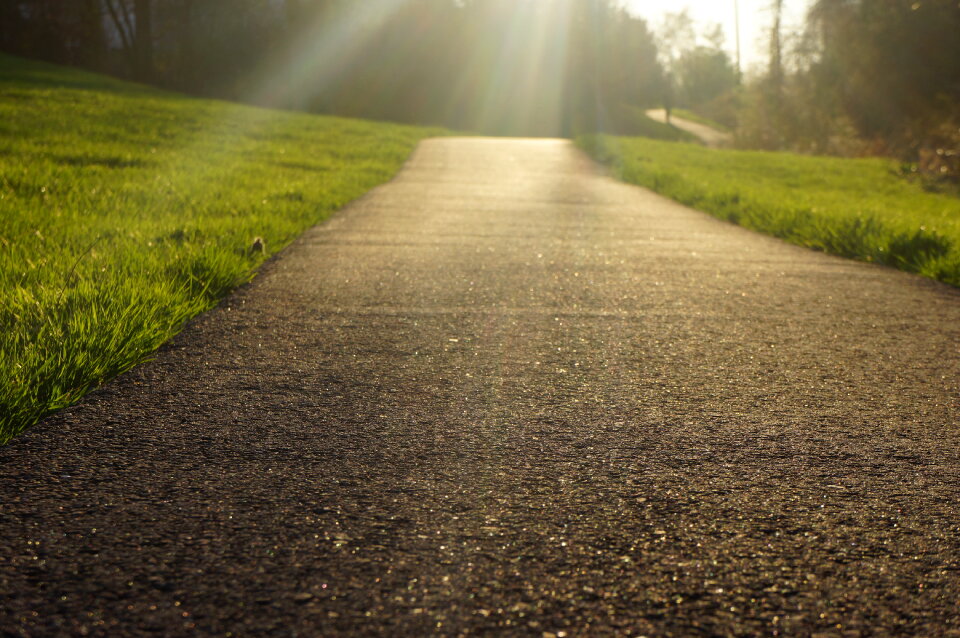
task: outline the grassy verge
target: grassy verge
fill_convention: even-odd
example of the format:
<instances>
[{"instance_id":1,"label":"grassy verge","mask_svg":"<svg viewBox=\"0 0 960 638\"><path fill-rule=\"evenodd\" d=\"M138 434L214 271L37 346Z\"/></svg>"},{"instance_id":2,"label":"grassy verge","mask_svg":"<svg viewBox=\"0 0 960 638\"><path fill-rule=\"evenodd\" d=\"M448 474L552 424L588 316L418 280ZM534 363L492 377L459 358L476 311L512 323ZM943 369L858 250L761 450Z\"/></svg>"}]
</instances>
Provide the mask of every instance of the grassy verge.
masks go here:
<instances>
[{"instance_id":1,"label":"grassy verge","mask_svg":"<svg viewBox=\"0 0 960 638\"><path fill-rule=\"evenodd\" d=\"M0 445L48 413L73 402L95 386L135 365L178 331L187 319L209 308L234 287L250 278L257 266L307 228L396 173L418 140L441 131L256 109L219 102L192 99L77 71L0 55L0 287ZM251 249L256 237L264 238L266 251Z\"/></svg>"},{"instance_id":2,"label":"grassy verge","mask_svg":"<svg viewBox=\"0 0 960 638\"><path fill-rule=\"evenodd\" d=\"M699 138L690 133L671 125L654 120L647 116L643 109L628 104L619 104L608 113L608 121L604 128L606 132L617 135L642 137L659 140L700 144Z\"/></svg>"},{"instance_id":3,"label":"grassy verge","mask_svg":"<svg viewBox=\"0 0 960 638\"><path fill-rule=\"evenodd\" d=\"M593 136L580 137L577 143L597 160L613 167L618 176L629 182L645 186L683 203L754 230L764 232L804 246L847 257L889 265L960 286L960 198L948 194L927 192L919 183L902 177L897 162L881 159L850 159L800 156L795 154L717 150L648 140Z\"/></svg>"}]
</instances>

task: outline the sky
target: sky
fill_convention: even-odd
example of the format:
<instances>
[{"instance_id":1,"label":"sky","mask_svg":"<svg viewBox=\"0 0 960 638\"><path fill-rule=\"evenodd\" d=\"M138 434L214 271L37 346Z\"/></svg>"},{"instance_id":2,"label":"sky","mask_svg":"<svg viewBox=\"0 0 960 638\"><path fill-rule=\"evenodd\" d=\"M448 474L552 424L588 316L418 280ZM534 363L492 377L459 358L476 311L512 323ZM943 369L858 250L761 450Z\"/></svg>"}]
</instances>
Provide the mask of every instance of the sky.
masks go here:
<instances>
[{"instance_id":1,"label":"sky","mask_svg":"<svg viewBox=\"0 0 960 638\"><path fill-rule=\"evenodd\" d=\"M726 39L726 47L734 61L736 48L734 0L623 0L623 5L635 15L645 19L653 32L660 26L664 13L679 12L686 6L696 23L699 34L707 27L718 23L722 25ZM769 29L772 21L771 0L739 0L741 44L743 68L746 72L753 66L764 65L768 58ZM809 0L784 0L784 28L802 25Z\"/></svg>"}]
</instances>

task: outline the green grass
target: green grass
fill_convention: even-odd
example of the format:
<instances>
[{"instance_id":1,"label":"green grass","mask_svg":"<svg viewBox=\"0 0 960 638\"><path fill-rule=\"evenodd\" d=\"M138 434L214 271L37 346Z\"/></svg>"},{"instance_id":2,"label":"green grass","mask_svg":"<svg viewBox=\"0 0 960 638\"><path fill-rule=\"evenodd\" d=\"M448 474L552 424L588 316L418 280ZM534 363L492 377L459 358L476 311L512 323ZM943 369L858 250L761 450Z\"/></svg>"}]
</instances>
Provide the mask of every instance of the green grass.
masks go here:
<instances>
[{"instance_id":1,"label":"green grass","mask_svg":"<svg viewBox=\"0 0 960 638\"><path fill-rule=\"evenodd\" d=\"M717 131L725 133L731 133L730 129L722 124L709 119L687 109L678 109L674 108L671 112L673 116L710 127Z\"/></svg>"},{"instance_id":2,"label":"green grass","mask_svg":"<svg viewBox=\"0 0 960 638\"><path fill-rule=\"evenodd\" d=\"M797 244L851 258L889 265L960 286L960 198L949 194L926 192L921 184L902 176L899 163L883 159L852 159L806 156L784 153L719 150L633 138L588 136L579 138L578 144L596 159L608 165L625 181L645 186L678 201L753 230L768 233Z\"/></svg>"},{"instance_id":3,"label":"green grass","mask_svg":"<svg viewBox=\"0 0 960 638\"><path fill-rule=\"evenodd\" d=\"M395 174L420 139L443 131L273 111L189 98L70 69L0 55L0 359L0 443L112 377L137 364L178 331L187 319L211 307L235 286L249 280L260 263L313 224ZM266 254L249 250L256 236L265 239Z\"/></svg>"}]
</instances>

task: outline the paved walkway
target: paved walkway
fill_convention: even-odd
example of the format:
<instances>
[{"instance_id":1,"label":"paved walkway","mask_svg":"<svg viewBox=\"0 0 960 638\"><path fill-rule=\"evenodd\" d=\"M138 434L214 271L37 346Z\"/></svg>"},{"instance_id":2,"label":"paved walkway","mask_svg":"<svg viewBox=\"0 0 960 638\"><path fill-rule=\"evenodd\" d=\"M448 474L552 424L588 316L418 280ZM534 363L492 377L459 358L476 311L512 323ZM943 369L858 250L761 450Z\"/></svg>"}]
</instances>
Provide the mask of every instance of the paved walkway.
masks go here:
<instances>
[{"instance_id":1,"label":"paved walkway","mask_svg":"<svg viewBox=\"0 0 960 638\"><path fill-rule=\"evenodd\" d=\"M918 277L810 252L743 230L603 176L566 141L439 139L423 143L401 175L306 235L268 265L257 280L190 326L155 359L0 449L0 634L21 635L405 635L776 635L956 635L960 628L960 292Z\"/></svg>"},{"instance_id":2,"label":"paved walkway","mask_svg":"<svg viewBox=\"0 0 960 638\"><path fill-rule=\"evenodd\" d=\"M733 140L732 135L700 123L684 119L671 114L670 123L676 127L692 134L698 138L708 147L719 148L730 146ZM654 120L662 123L666 123L666 111L663 109L654 109L646 111L647 116Z\"/></svg>"}]
</instances>

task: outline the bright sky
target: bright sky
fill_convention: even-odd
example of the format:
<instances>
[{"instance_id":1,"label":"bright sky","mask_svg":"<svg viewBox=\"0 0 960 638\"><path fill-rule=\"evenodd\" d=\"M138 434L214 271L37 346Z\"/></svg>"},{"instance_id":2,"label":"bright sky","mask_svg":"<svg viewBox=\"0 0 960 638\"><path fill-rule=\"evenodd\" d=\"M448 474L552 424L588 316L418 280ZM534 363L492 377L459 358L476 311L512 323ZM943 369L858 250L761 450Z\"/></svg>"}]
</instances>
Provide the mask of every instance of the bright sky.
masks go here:
<instances>
[{"instance_id":1,"label":"bright sky","mask_svg":"<svg viewBox=\"0 0 960 638\"><path fill-rule=\"evenodd\" d=\"M734 61L736 48L734 0L622 0L624 5L634 14L644 18L655 33L665 13L676 13L687 7L697 26L698 36L708 25L722 24L726 40L726 47ZM766 64L768 57L769 29L772 23L771 0L738 0L739 4L741 43L743 66L745 72L753 66ZM809 0L784 0L784 29L802 25Z\"/></svg>"}]
</instances>

